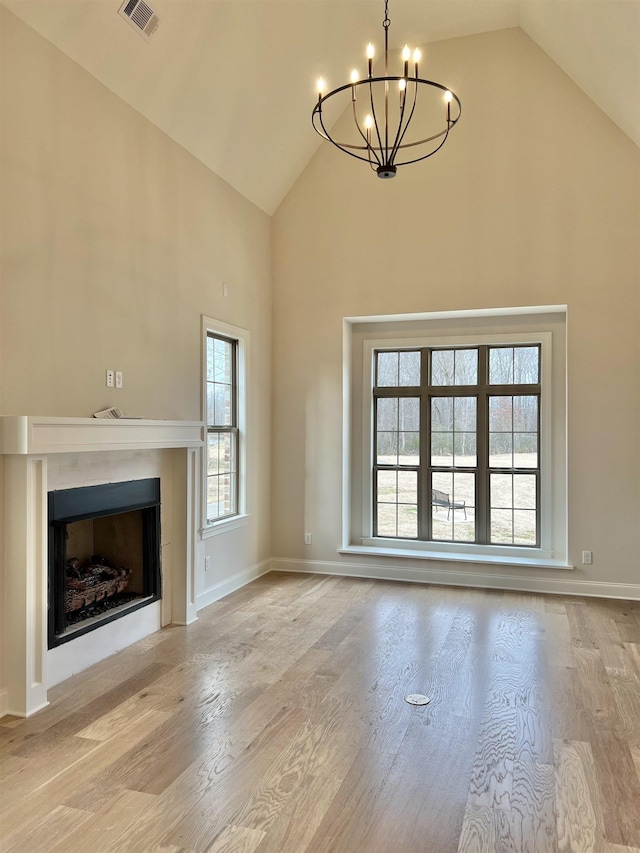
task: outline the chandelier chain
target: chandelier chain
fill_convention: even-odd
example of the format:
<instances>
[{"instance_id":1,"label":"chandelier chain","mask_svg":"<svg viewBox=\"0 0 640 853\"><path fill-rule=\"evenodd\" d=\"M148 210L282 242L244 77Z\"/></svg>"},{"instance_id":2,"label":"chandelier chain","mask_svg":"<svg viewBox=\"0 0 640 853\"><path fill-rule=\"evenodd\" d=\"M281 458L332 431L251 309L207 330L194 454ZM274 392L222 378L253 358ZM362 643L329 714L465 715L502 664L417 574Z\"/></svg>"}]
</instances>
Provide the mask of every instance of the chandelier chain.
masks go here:
<instances>
[{"instance_id":1,"label":"chandelier chain","mask_svg":"<svg viewBox=\"0 0 640 853\"><path fill-rule=\"evenodd\" d=\"M385 17L382 23L386 31L390 25L390 19L388 15L388 0L385 0Z\"/></svg>"}]
</instances>

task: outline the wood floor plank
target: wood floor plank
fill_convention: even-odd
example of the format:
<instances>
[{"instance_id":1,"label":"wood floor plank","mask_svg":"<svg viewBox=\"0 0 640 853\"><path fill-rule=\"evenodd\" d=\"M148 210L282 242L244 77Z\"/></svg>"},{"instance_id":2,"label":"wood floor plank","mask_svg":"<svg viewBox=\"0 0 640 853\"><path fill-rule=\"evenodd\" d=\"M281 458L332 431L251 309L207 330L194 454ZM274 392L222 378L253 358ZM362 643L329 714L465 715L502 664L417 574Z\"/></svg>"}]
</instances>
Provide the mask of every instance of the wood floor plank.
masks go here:
<instances>
[{"instance_id":1,"label":"wood floor plank","mask_svg":"<svg viewBox=\"0 0 640 853\"><path fill-rule=\"evenodd\" d=\"M148 686L170 669L169 665L162 663L146 663L134 676L124 679L113 687L105 689L104 693L91 698L89 702L69 712L52 726L34 735L22 745L14 750L14 754L27 758L33 756L42 757L48 749L57 750L62 739L77 735L79 731L107 714ZM55 713L55 708L51 710Z\"/></svg>"},{"instance_id":2,"label":"wood floor plank","mask_svg":"<svg viewBox=\"0 0 640 853\"><path fill-rule=\"evenodd\" d=\"M228 826L219 837L207 851L207 853L254 853L258 848L265 834L264 832L257 830L239 826Z\"/></svg>"},{"instance_id":3,"label":"wood floor plank","mask_svg":"<svg viewBox=\"0 0 640 853\"><path fill-rule=\"evenodd\" d=\"M253 795L240 814L238 819L242 824L265 830L265 838L258 849L259 853L277 853L284 850L305 850L355 759L358 750L345 719L345 707L329 696L324 706L312 719L317 721L312 730L302 729L287 752L282 754L262 788Z\"/></svg>"},{"instance_id":4,"label":"wood floor plank","mask_svg":"<svg viewBox=\"0 0 640 853\"><path fill-rule=\"evenodd\" d=\"M627 653L627 657L628 665L637 677L640 678L640 643L625 643L625 650Z\"/></svg>"},{"instance_id":5,"label":"wood floor plank","mask_svg":"<svg viewBox=\"0 0 640 853\"><path fill-rule=\"evenodd\" d=\"M593 758L589 745L585 743L561 741L554 741L555 761L555 778L558 849L559 853L574 853L581 850L597 853L604 853L605 847L604 825L597 794L597 783Z\"/></svg>"},{"instance_id":6,"label":"wood floor plank","mask_svg":"<svg viewBox=\"0 0 640 853\"><path fill-rule=\"evenodd\" d=\"M640 846L640 783L628 744L615 731L602 726L595 727L591 740L591 749L593 756L606 837L609 842L630 846Z\"/></svg>"},{"instance_id":7,"label":"wood floor plank","mask_svg":"<svg viewBox=\"0 0 640 853\"><path fill-rule=\"evenodd\" d=\"M385 785L395 757L391 755L383 755L365 750L360 750L353 762L348 773L330 805L310 842L304 849L304 853L357 853L367 850L368 833L384 799Z\"/></svg>"},{"instance_id":8,"label":"wood floor plank","mask_svg":"<svg viewBox=\"0 0 640 853\"><path fill-rule=\"evenodd\" d=\"M63 766L52 764L35 775L36 784L28 795L12 802L1 817L3 831L10 833L43 818L57 805L64 805L74 808L73 798L86 789L90 781L106 767L138 744L154 727L164 723L168 715L161 712L150 712L131 726L126 733L111 741L102 742L83 740L91 748L74 761Z\"/></svg>"},{"instance_id":9,"label":"wood floor plank","mask_svg":"<svg viewBox=\"0 0 640 853\"><path fill-rule=\"evenodd\" d=\"M402 749L398 752L387 777L384 792L366 835L357 849L363 853L370 851L377 853L394 850L397 845L409 850L423 850L427 853L455 853L464 817L472 758L472 745L478 735L471 722L449 715L449 725L434 732L434 725L424 726L420 713L415 712ZM458 748L453 751L449 745L454 738ZM440 817L446 813L447 818L444 822Z\"/></svg>"},{"instance_id":10,"label":"wood floor plank","mask_svg":"<svg viewBox=\"0 0 640 853\"><path fill-rule=\"evenodd\" d=\"M598 723L610 726L614 725L618 715L618 710L605 667L599 649L591 649L575 648L576 669L579 675L581 690L587 708L590 712L592 719Z\"/></svg>"},{"instance_id":11,"label":"wood floor plank","mask_svg":"<svg viewBox=\"0 0 640 853\"><path fill-rule=\"evenodd\" d=\"M57 806L38 823L34 823L27 832L17 831L12 838L7 835L2 838L0 849L5 853L48 853L52 851L54 843L67 845L67 841L76 830L80 829L92 820L93 815L88 812L63 806ZM68 851L74 848L67 846Z\"/></svg>"},{"instance_id":12,"label":"wood floor plank","mask_svg":"<svg viewBox=\"0 0 640 853\"><path fill-rule=\"evenodd\" d=\"M511 843L511 831L509 823L509 813L500 809L496 810L489 808L478 808L471 806L466 807L458 847L458 853L512 853L514 848Z\"/></svg>"},{"instance_id":13,"label":"wood floor plank","mask_svg":"<svg viewBox=\"0 0 640 853\"><path fill-rule=\"evenodd\" d=\"M557 667L550 664L549 669L548 692L550 699L550 715L553 738L570 741L587 742L591 736L592 726L592 716L587 706L587 701L581 688L580 675L574 667Z\"/></svg>"},{"instance_id":14,"label":"wood floor plank","mask_svg":"<svg viewBox=\"0 0 640 853\"><path fill-rule=\"evenodd\" d=\"M152 795L124 790L120 792L103 806L99 811L91 815L91 819L85 822L64 839L53 839L48 853L69 853L69 851L91 851L91 853L116 853L120 848L120 839L128 834L131 827L136 823L140 815L157 799Z\"/></svg>"},{"instance_id":15,"label":"wood floor plank","mask_svg":"<svg viewBox=\"0 0 640 853\"><path fill-rule=\"evenodd\" d=\"M632 747L630 751L631 751L632 758L634 762L639 780L640 780L640 748Z\"/></svg>"},{"instance_id":16,"label":"wood floor plank","mask_svg":"<svg viewBox=\"0 0 640 853\"><path fill-rule=\"evenodd\" d=\"M511 801L511 810L509 818L512 849L526 853L554 853L558 850L557 827L555 804L555 779L553 763L543 764L536 761L516 761L514 765Z\"/></svg>"},{"instance_id":17,"label":"wood floor plank","mask_svg":"<svg viewBox=\"0 0 640 853\"><path fill-rule=\"evenodd\" d=\"M216 817L222 831L224 826L234 823L234 817L281 752L302 726L308 716L299 709L285 709L269 722L249 744L245 745L241 736L230 734L219 742L194 765L186 771L157 798L156 804L141 817L132 833L123 842L121 851L136 851L150 842L198 849L199 839L206 837L212 842L209 823L212 815Z\"/></svg>"},{"instance_id":18,"label":"wood floor plank","mask_svg":"<svg viewBox=\"0 0 640 853\"><path fill-rule=\"evenodd\" d=\"M572 644L571 641L571 629L567 615L566 610L563 605L561 613L547 612L545 618L544 622L547 635L547 648L552 651L552 662L554 666L563 667L570 667L574 665Z\"/></svg>"},{"instance_id":19,"label":"wood floor plank","mask_svg":"<svg viewBox=\"0 0 640 853\"><path fill-rule=\"evenodd\" d=\"M629 674L626 669L621 671L607 670L607 675L616 704L621 723L623 736L632 748L640 748L640 678L636 678L633 673Z\"/></svg>"}]
</instances>

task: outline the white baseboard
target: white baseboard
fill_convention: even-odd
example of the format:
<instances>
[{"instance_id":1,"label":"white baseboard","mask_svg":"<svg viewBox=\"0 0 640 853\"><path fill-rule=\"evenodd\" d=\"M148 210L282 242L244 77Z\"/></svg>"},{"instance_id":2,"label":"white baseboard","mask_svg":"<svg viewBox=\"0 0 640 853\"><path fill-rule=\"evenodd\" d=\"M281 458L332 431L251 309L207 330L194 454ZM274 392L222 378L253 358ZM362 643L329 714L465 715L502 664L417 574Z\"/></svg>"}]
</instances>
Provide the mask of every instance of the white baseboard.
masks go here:
<instances>
[{"instance_id":1,"label":"white baseboard","mask_svg":"<svg viewBox=\"0 0 640 853\"><path fill-rule=\"evenodd\" d=\"M208 588L196 596L196 610L200 610L242 587L261 576L272 570L272 561L268 559L236 574Z\"/></svg>"},{"instance_id":2,"label":"white baseboard","mask_svg":"<svg viewBox=\"0 0 640 853\"><path fill-rule=\"evenodd\" d=\"M409 566L394 566L372 563L363 564L278 558L272 558L271 569L275 571L310 573L433 584L526 592L636 600L640 600L640 584L627 584L572 580L563 572L560 578L537 577L530 574L514 575Z\"/></svg>"},{"instance_id":3,"label":"white baseboard","mask_svg":"<svg viewBox=\"0 0 640 853\"><path fill-rule=\"evenodd\" d=\"M48 707L50 704L49 700L30 709L26 714L24 710L13 710L8 704L4 714L6 715L21 718L28 718ZM0 717L3 716L1 713Z\"/></svg>"},{"instance_id":4,"label":"white baseboard","mask_svg":"<svg viewBox=\"0 0 640 853\"><path fill-rule=\"evenodd\" d=\"M2 688L4 689L0 689L0 718L7 715L9 713L8 708L8 692L6 688Z\"/></svg>"}]
</instances>

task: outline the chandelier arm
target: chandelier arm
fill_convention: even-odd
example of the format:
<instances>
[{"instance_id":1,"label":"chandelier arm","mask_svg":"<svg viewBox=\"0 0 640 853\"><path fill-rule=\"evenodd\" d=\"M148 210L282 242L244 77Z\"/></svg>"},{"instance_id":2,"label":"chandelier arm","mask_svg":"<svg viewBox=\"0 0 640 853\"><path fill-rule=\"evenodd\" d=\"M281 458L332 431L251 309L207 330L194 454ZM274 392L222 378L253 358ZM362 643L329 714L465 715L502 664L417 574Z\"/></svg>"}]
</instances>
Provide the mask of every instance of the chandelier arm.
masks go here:
<instances>
[{"instance_id":1,"label":"chandelier arm","mask_svg":"<svg viewBox=\"0 0 640 853\"><path fill-rule=\"evenodd\" d=\"M402 142L413 117L417 102L418 85L417 80L414 84L414 94L412 107L403 130L401 127L401 121L398 129L399 137L394 147L393 155L394 159L397 154L397 151L402 148Z\"/></svg>"},{"instance_id":2,"label":"chandelier arm","mask_svg":"<svg viewBox=\"0 0 640 853\"><path fill-rule=\"evenodd\" d=\"M322 110L318 108L317 112L319 120L321 127L326 139L331 142L335 144L334 141L327 130L324 124Z\"/></svg>"},{"instance_id":3,"label":"chandelier arm","mask_svg":"<svg viewBox=\"0 0 640 853\"><path fill-rule=\"evenodd\" d=\"M352 106L354 122L357 129L360 135L365 143L365 149L367 150L369 163L373 166L371 163L371 153L373 153L377 162L380 166L380 161L375 150L370 144L366 136L362 131L358 122L355 101L352 101Z\"/></svg>"},{"instance_id":4,"label":"chandelier arm","mask_svg":"<svg viewBox=\"0 0 640 853\"><path fill-rule=\"evenodd\" d=\"M365 146L368 147L366 143L367 143L366 136L362 131L359 124L357 116L356 106L355 105L355 101L352 101L352 108L354 123L357 129L359 134L365 143Z\"/></svg>"},{"instance_id":5,"label":"chandelier arm","mask_svg":"<svg viewBox=\"0 0 640 853\"><path fill-rule=\"evenodd\" d=\"M314 108L312 115L312 125L315 131L323 138L328 141L332 142L331 138L326 132L322 121L322 117L321 110ZM316 123L316 116L320 117L319 118L320 127L319 129Z\"/></svg>"},{"instance_id":6,"label":"chandelier arm","mask_svg":"<svg viewBox=\"0 0 640 853\"><path fill-rule=\"evenodd\" d=\"M382 159L383 148L377 119L375 110L373 92L372 84L376 79L380 79L384 80L384 78L369 78L369 89L372 118L373 124L375 128L380 154L380 158L378 158L376 151L376 158L381 165ZM373 146L367 145L373 149Z\"/></svg>"},{"instance_id":7,"label":"chandelier arm","mask_svg":"<svg viewBox=\"0 0 640 853\"><path fill-rule=\"evenodd\" d=\"M403 131L401 137L402 124L406 107L406 87L404 93L396 135L392 149L390 161L390 164L393 164L402 138L404 135ZM411 116L417 100L417 84L415 87L413 108L405 126L405 132L411 120Z\"/></svg>"}]
</instances>

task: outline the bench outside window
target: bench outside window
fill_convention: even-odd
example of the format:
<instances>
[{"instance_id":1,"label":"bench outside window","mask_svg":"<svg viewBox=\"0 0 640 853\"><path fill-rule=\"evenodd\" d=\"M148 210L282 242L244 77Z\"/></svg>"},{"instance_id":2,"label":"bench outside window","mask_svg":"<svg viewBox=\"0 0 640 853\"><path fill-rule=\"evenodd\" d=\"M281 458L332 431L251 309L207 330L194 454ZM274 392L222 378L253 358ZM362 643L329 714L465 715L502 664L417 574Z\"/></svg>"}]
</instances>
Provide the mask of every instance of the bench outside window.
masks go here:
<instances>
[{"instance_id":1,"label":"bench outside window","mask_svg":"<svg viewBox=\"0 0 640 853\"><path fill-rule=\"evenodd\" d=\"M433 488L432 493L432 505L436 507L447 507L447 520L450 516L451 510L462 509L464 512L464 518L467 519L465 500L452 502L448 493Z\"/></svg>"}]
</instances>

